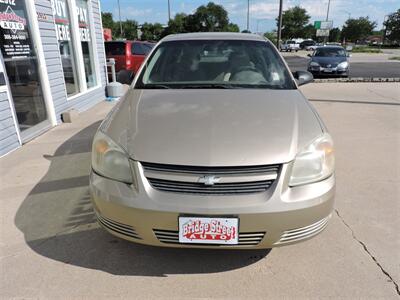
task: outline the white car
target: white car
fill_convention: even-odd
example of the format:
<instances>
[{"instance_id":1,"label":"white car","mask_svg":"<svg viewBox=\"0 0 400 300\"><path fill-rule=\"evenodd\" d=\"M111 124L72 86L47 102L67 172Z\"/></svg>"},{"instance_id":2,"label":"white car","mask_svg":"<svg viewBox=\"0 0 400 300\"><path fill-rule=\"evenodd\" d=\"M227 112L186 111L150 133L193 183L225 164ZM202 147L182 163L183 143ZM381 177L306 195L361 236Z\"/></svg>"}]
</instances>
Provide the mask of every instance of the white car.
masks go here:
<instances>
[{"instance_id":1,"label":"white car","mask_svg":"<svg viewBox=\"0 0 400 300\"><path fill-rule=\"evenodd\" d=\"M287 40L285 43L281 44L280 49L280 51L286 51L286 52L290 51L290 52L294 51L298 52L296 51L300 50L300 44L293 40Z\"/></svg>"}]
</instances>

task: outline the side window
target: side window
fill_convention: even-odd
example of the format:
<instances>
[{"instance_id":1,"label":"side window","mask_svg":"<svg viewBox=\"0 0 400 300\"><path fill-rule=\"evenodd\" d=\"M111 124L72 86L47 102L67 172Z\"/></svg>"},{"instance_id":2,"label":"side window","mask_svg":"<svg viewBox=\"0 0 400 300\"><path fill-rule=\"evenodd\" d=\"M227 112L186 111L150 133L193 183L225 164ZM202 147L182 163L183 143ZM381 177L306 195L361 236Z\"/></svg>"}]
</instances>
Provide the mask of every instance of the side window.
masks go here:
<instances>
[{"instance_id":1,"label":"side window","mask_svg":"<svg viewBox=\"0 0 400 300\"><path fill-rule=\"evenodd\" d=\"M131 51L133 55L145 55L145 51L140 43L134 43L133 42Z\"/></svg>"}]
</instances>

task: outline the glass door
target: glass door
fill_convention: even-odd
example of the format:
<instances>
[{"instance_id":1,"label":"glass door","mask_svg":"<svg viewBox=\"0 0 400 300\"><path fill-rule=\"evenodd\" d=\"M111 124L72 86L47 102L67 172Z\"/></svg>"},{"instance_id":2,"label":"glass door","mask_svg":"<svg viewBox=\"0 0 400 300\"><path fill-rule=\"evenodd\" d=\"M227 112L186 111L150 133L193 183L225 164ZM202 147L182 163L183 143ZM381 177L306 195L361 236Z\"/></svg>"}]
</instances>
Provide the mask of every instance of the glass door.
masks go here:
<instances>
[{"instance_id":1,"label":"glass door","mask_svg":"<svg viewBox=\"0 0 400 300\"><path fill-rule=\"evenodd\" d=\"M23 135L24 131L35 131L36 126L47 119L47 115L38 68L38 62L30 32L31 28L29 23L25 4L25 0L15 0L13 1L0 1L0 48L2 52L7 75L21 134Z\"/></svg>"}]
</instances>

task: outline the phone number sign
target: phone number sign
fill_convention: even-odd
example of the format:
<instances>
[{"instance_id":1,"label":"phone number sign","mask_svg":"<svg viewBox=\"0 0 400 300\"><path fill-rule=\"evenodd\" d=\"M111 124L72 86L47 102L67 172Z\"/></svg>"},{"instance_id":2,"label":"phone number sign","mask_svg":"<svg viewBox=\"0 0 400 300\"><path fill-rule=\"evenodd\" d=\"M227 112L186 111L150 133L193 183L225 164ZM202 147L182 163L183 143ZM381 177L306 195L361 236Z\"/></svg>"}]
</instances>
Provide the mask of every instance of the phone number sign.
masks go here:
<instances>
[{"instance_id":1,"label":"phone number sign","mask_svg":"<svg viewBox=\"0 0 400 300\"><path fill-rule=\"evenodd\" d=\"M10 58L27 57L31 55L31 43L29 35L25 7L23 0L14 0L12 1L8 0L6 1L0 1L0 48L5 59Z\"/></svg>"}]
</instances>

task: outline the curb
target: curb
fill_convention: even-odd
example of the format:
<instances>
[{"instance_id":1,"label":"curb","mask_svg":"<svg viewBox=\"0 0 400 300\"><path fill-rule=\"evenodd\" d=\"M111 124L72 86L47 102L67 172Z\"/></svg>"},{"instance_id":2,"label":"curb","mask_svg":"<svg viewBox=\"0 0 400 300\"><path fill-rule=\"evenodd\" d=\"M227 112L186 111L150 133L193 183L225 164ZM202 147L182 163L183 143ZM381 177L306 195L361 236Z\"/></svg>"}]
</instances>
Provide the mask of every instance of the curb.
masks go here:
<instances>
[{"instance_id":1,"label":"curb","mask_svg":"<svg viewBox=\"0 0 400 300\"><path fill-rule=\"evenodd\" d=\"M391 83L396 82L400 82L400 78L399 77L395 78L362 78L354 77L352 78L339 78L319 79L314 79L315 84L316 83L331 83L329 82L336 83L343 83L362 82L389 82Z\"/></svg>"}]
</instances>

